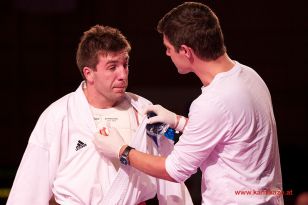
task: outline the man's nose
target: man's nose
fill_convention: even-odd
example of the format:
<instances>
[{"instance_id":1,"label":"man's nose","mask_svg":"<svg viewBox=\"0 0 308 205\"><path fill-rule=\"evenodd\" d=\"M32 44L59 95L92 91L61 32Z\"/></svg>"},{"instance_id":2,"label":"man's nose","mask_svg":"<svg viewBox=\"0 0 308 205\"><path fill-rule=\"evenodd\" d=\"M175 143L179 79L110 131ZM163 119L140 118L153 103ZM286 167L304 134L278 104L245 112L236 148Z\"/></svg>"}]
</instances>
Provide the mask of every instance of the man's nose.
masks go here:
<instances>
[{"instance_id":1,"label":"man's nose","mask_svg":"<svg viewBox=\"0 0 308 205\"><path fill-rule=\"evenodd\" d=\"M119 78L122 79L126 79L128 75L128 68L123 66L121 66L121 68L119 70Z\"/></svg>"}]
</instances>

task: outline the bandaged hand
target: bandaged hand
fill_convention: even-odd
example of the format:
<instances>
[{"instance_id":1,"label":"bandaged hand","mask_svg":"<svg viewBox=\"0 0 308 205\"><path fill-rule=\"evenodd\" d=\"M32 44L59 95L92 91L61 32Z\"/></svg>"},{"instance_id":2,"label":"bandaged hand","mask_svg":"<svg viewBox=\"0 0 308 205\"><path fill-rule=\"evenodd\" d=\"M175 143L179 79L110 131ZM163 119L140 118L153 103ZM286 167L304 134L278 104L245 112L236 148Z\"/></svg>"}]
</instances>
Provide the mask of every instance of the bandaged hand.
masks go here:
<instances>
[{"instance_id":1,"label":"bandaged hand","mask_svg":"<svg viewBox=\"0 0 308 205\"><path fill-rule=\"evenodd\" d=\"M110 127L100 131L100 133L96 133L93 142L95 145L98 151L100 152L106 157L110 159L115 158L119 158L119 153L121 148L125 143L122 137L119 133L116 128Z\"/></svg>"},{"instance_id":2,"label":"bandaged hand","mask_svg":"<svg viewBox=\"0 0 308 205\"><path fill-rule=\"evenodd\" d=\"M157 114L157 116L154 116L148 119L148 124L151 124L159 122L165 123L169 125L172 128L178 131L180 131L182 132L186 124L187 119L185 117L177 115L174 113L166 109L160 105L150 105L144 109L144 114L145 114L149 112L153 112Z\"/></svg>"}]
</instances>

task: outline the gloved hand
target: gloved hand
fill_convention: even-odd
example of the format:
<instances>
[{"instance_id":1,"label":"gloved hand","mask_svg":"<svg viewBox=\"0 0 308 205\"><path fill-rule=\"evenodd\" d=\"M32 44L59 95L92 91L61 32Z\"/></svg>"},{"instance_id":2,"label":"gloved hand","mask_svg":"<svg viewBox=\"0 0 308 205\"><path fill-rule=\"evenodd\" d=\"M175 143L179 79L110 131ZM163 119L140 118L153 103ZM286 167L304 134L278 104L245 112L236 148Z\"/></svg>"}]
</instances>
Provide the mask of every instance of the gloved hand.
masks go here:
<instances>
[{"instance_id":1,"label":"gloved hand","mask_svg":"<svg viewBox=\"0 0 308 205\"><path fill-rule=\"evenodd\" d=\"M144 114L148 113L149 112L153 112L158 116L154 116L148 119L148 124L152 124L154 123L161 122L167 124L172 128L176 128L175 127L177 123L177 119L176 114L166 109L160 105L148 105L144 110Z\"/></svg>"},{"instance_id":2,"label":"gloved hand","mask_svg":"<svg viewBox=\"0 0 308 205\"><path fill-rule=\"evenodd\" d=\"M103 130L103 132L94 134L96 135L93 141L98 151L100 152L106 157L110 159L115 158L119 158L119 153L122 146L126 144L125 143L122 137L119 133L116 128L110 127L108 127L107 130Z\"/></svg>"},{"instance_id":3,"label":"gloved hand","mask_svg":"<svg viewBox=\"0 0 308 205\"><path fill-rule=\"evenodd\" d=\"M144 114L145 114L149 112L153 112L157 114L157 116L152 117L148 119L148 124L151 124L159 122L165 123L169 125L169 127L181 132L183 131L187 123L187 118L186 118L183 116L176 115L176 114L166 109L160 105L150 105L143 110Z\"/></svg>"}]
</instances>

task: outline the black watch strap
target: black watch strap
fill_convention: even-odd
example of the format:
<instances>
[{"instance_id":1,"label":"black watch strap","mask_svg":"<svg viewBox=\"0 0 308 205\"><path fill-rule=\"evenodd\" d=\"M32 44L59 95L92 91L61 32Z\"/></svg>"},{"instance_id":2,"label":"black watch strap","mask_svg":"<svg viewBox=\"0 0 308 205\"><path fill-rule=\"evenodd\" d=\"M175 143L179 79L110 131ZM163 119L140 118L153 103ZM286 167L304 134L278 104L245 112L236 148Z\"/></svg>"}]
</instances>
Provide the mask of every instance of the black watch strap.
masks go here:
<instances>
[{"instance_id":1,"label":"black watch strap","mask_svg":"<svg viewBox=\"0 0 308 205\"><path fill-rule=\"evenodd\" d=\"M129 152L133 149L136 149L130 146L127 146L124 151L123 150L122 156L128 157Z\"/></svg>"},{"instance_id":2,"label":"black watch strap","mask_svg":"<svg viewBox=\"0 0 308 205\"><path fill-rule=\"evenodd\" d=\"M123 152L120 158L120 160L122 164L129 164L129 160L128 157L129 153L132 149L136 149L130 146L127 146ZM127 162L123 162L123 160L125 161Z\"/></svg>"}]
</instances>

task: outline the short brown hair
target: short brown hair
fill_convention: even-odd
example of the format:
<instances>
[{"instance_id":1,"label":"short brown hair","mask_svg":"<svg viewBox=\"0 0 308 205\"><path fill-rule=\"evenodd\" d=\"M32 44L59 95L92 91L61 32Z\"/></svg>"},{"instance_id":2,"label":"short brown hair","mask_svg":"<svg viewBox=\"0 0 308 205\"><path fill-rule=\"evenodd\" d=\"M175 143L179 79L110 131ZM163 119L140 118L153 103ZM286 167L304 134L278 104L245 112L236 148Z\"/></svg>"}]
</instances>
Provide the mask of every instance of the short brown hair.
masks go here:
<instances>
[{"instance_id":1,"label":"short brown hair","mask_svg":"<svg viewBox=\"0 0 308 205\"><path fill-rule=\"evenodd\" d=\"M126 38L118 29L107 26L96 25L92 27L87 31L85 31L79 43L76 58L77 65L81 73L83 78L85 79L83 72L83 67L89 67L95 70L98 62L98 55L102 54L106 54L110 52L116 52L126 50L128 53L131 49L130 43L128 42Z\"/></svg>"},{"instance_id":2,"label":"short brown hair","mask_svg":"<svg viewBox=\"0 0 308 205\"><path fill-rule=\"evenodd\" d=\"M170 10L159 22L157 28L158 32L164 34L170 42L175 48L178 53L181 45L186 45L192 48L198 57L209 60L215 60L226 52L223 36L219 21L217 17L213 11L207 6L201 3L193 2L186 2Z\"/></svg>"}]
</instances>

